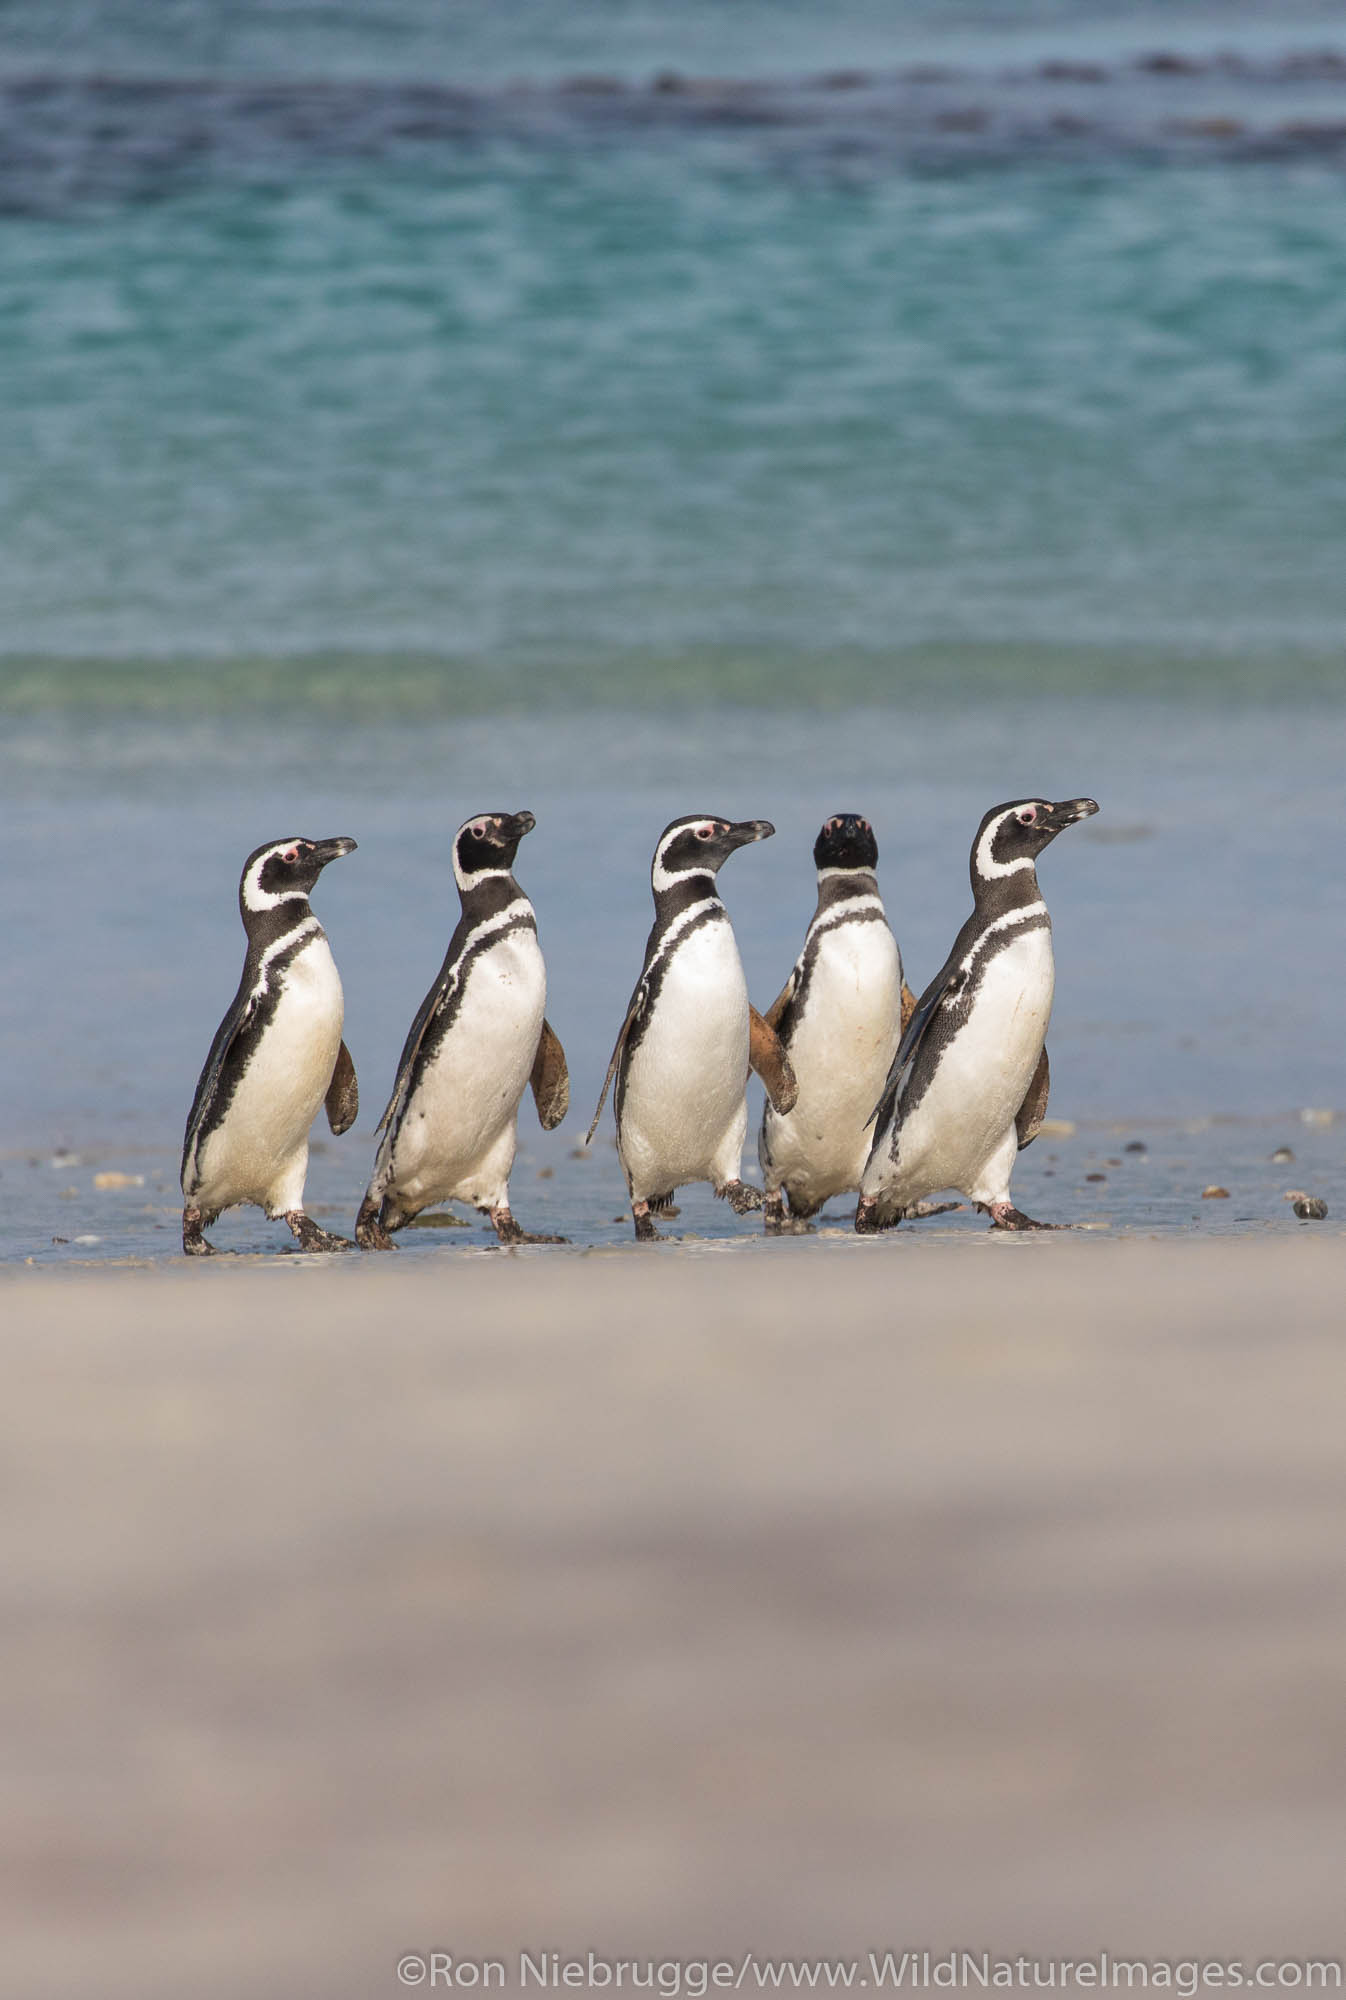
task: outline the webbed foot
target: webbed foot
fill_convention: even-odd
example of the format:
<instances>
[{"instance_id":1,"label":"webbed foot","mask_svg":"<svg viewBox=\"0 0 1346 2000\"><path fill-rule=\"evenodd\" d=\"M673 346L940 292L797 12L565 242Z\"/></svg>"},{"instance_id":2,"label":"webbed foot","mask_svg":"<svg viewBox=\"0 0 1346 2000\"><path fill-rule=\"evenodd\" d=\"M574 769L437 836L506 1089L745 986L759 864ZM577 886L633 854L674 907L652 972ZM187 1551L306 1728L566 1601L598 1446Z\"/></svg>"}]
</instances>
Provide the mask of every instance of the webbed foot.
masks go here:
<instances>
[{"instance_id":1,"label":"webbed foot","mask_svg":"<svg viewBox=\"0 0 1346 2000\"><path fill-rule=\"evenodd\" d=\"M185 1255L199 1257L206 1257L218 1254L203 1234L205 1219L203 1211L196 1207L184 1207L182 1219L182 1246Z\"/></svg>"},{"instance_id":2,"label":"webbed foot","mask_svg":"<svg viewBox=\"0 0 1346 2000\"><path fill-rule=\"evenodd\" d=\"M393 1250L397 1247L390 1232L385 1225L382 1212L384 1204L367 1196L362 1203L355 1222L355 1241L360 1248L373 1251Z\"/></svg>"},{"instance_id":3,"label":"webbed foot","mask_svg":"<svg viewBox=\"0 0 1346 2000\"><path fill-rule=\"evenodd\" d=\"M984 1205L984 1211L990 1215L992 1228L1010 1231L1032 1231L1053 1230L1069 1226L1041 1222L1030 1217L1017 1209L1009 1200L1002 1202Z\"/></svg>"},{"instance_id":4,"label":"webbed foot","mask_svg":"<svg viewBox=\"0 0 1346 2000\"><path fill-rule=\"evenodd\" d=\"M308 1253L349 1251L358 1246L350 1239L326 1231L301 1209L284 1212L283 1218L302 1251Z\"/></svg>"},{"instance_id":5,"label":"webbed foot","mask_svg":"<svg viewBox=\"0 0 1346 2000\"><path fill-rule=\"evenodd\" d=\"M726 1200L737 1215L743 1215L757 1211L762 1207L764 1198L762 1191L736 1179L715 1188L716 1197Z\"/></svg>"},{"instance_id":6,"label":"webbed foot","mask_svg":"<svg viewBox=\"0 0 1346 2000\"><path fill-rule=\"evenodd\" d=\"M515 1219L507 1206L486 1211L501 1245L508 1246L523 1244L560 1244L568 1241L564 1236L549 1234L538 1234L525 1232Z\"/></svg>"}]
</instances>

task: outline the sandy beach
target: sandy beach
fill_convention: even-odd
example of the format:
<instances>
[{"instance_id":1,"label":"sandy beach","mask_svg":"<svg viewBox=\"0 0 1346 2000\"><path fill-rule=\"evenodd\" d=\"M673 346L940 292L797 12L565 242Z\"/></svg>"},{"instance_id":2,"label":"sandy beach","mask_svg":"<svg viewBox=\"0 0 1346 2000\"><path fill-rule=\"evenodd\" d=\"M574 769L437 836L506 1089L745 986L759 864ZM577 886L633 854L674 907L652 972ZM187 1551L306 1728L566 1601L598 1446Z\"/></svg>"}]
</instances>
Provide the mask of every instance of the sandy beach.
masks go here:
<instances>
[{"instance_id":1,"label":"sandy beach","mask_svg":"<svg viewBox=\"0 0 1346 2000\"><path fill-rule=\"evenodd\" d=\"M9 1769L4 1796L9 1990L131 1998L394 1994L404 1953L503 1960L514 1984L520 1951L693 1958L915 1950L1219 1959L1341 1957L1343 1557L1343 1245L1307 1234L1281 1245L981 1240L904 1255L902 1243L472 1256L400 1267L288 1258L253 1267L7 1278L4 1553Z\"/></svg>"}]
</instances>

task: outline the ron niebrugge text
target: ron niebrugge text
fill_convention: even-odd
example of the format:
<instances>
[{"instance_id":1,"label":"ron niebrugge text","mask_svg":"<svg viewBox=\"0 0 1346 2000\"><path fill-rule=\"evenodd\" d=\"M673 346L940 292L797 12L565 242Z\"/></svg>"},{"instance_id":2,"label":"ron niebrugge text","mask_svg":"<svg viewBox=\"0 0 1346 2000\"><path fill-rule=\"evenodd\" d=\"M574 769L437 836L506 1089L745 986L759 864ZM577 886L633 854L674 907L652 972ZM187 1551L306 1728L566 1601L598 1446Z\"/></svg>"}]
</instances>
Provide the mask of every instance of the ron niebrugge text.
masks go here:
<instances>
[{"instance_id":1,"label":"ron niebrugge text","mask_svg":"<svg viewBox=\"0 0 1346 2000\"><path fill-rule=\"evenodd\" d=\"M405 1954L396 1965L402 1986L468 1990L480 1988L651 1992L663 2000L701 2000L716 1991L791 1991L1066 1988L1167 1991L1184 1999L1210 1989L1339 1990L1342 1985L1342 1961L1322 1959L1279 1960L1149 1959L1105 1953L1079 1959L1048 1959L1025 1955L1002 1957L986 1952L888 1949L853 1959L776 1959L750 1952L740 1959L610 1958L592 1952L574 1957L551 1951L525 1952L514 1958L464 1958L442 1950Z\"/></svg>"}]
</instances>

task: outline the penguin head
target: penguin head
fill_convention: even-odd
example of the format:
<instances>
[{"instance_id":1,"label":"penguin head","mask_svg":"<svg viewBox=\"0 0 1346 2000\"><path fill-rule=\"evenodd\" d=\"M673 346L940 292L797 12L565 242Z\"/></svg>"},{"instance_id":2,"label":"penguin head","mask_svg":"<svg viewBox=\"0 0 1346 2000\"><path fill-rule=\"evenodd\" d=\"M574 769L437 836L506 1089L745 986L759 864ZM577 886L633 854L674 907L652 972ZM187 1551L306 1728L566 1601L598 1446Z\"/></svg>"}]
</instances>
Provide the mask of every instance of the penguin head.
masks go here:
<instances>
[{"instance_id":1,"label":"penguin head","mask_svg":"<svg viewBox=\"0 0 1346 2000\"><path fill-rule=\"evenodd\" d=\"M857 815L845 813L831 816L821 828L813 849L813 858L818 872L863 870L872 872L877 866L878 853L875 835L869 821Z\"/></svg>"},{"instance_id":2,"label":"penguin head","mask_svg":"<svg viewBox=\"0 0 1346 2000\"><path fill-rule=\"evenodd\" d=\"M320 840L294 836L265 844L252 852L245 864L240 883L239 898L245 925L249 917L268 911L287 901L307 899L325 865L356 850L356 840L344 836Z\"/></svg>"},{"instance_id":3,"label":"penguin head","mask_svg":"<svg viewBox=\"0 0 1346 2000\"><path fill-rule=\"evenodd\" d=\"M480 813L463 823L455 836L453 851L455 877L460 891L483 879L511 874L520 840L537 825L534 816L526 810L517 813L503 812Z\"/></svg>"},{"instance_id":4,"label":"penguin head","mask_svg":"<svg viewBox=\"0 0 1346 2000\"><path fill-rule=\"evenodd\" d=\"M655 893L673 886L678 880L699 875L715 875L722 864L736 848L773 836L774 827L767 821L732 822L715 814L686 815L670 823L661 836L653 856L651 878Z\"/></svg>"},{"instance_id":5,"label":"penguin head","mask_svg":"<svg viewBox=\"0 0 1346 2000\"><path fill-rule=\"evenodd\" d=\"M1039 853L1065 828L1099 811L1096 801L1086 797L1055 803L1036 798L1011 801L991 809L982 819L971 853L971 872L974 891L1005 877L1032 869Z\"/></svg>"}]
</instances>

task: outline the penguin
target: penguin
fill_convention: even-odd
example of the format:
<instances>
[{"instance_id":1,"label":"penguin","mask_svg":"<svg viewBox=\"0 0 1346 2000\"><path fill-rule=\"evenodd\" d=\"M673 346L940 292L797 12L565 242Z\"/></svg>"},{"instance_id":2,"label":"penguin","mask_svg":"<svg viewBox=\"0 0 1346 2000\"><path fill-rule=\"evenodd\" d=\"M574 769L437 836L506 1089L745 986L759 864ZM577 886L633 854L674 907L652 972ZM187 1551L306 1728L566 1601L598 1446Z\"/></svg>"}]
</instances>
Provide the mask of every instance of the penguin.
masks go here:
<instances>
[{"instance_id":1,"label":"penguin","mask_svg":"<svg viewBox=\"0 0 1346 2000\"><path fill-rule=\"evenodd\" d=\"M390 1101L377 1128L383 1135L355 1227L356 1241L365 1249L393 1249L392 1234L430 1204L458 1199L488 1215L501 1244L560 1242L565 1238L525 1234L510 1212L508 1183L516 1148L518 1105L530 1081L543 1129L558 1126L569 1107L569 1078L561 1043L545 1018L546 978L533 907L512 873L519 843L537 824L530 811L479 813L459 827L453 843L453 863L462 909L440 972L412 1023L403 1048Z\"/></svg>"},{"instance_id":2,"label":"penguin","mask_svg":"<svg viewBox=\"0 0 1346 2000\"><path fill-rule=\"evenodd\" d=\"M637 1241L658 1239L650 1212L668 1209L677 1187L704 1180L740 1215L761 1207L762 1193L740 1179L747 1118L745 1088L750 1066L758 1071L778 1109L789 1110L797 1087L775 1031L751 1007L734 933L715 881L720 867L735 849L772 836L772 824L699 814L677 818L663 831L654 853L650 875L656 916L647 943L642 971L619 1034L588 1137L591 1142L614 1078L618 1150L628 1186Z\"/></svg>"},{"instance_id":3,"label":"penguin","mask_svg":"<svg viewBox=\"0 0 1346 2000\"><path fill-rule=\"evenodd\" d=\"M310 908L309 896L325 865L356 850L353 838L314 840L296 836L259 846L248 858L242 873L238 901L248 944L239 990L211 1045L188 1118L181 1164L183 1250L190 1256L215 1254L202 1232L226 1209L244 1203L256 1204L272 1219L283 1219L306 1252L352 1249L347 1239L326 1232L303 1211L309 1130L324 1101L332 1132L339 1136L353 1124L359 1108L355 1070L342 1036L345 1012L342 987L325 932Z\"/></svg>"},{"instance_id":4,"label":"penguin","mask_svg":"<svg viewBox=\"0 0 1346 2000\"><path fill-rule=\"evenodd\" d=\"M898 943L888 923L876 880L878 846L871 824L859 815L841 812L826 820L813 847L819 895L802 950L786 983L765 1016L790 1059L800 1090L792 1111L781 1114L766 1101L757 1146L765 1184L764 1223L768 1235L800 1229L832 1196L858 1189L870 1147L869 1114L884 1084L902 1033L917 1003L904 979Z\"/></svg>"},{"instance_id":5,"label":"penguin","mask_svg":"<svg viewBox=\"0 0 1346 2000\"><path fill-rule=\"evenodd\" d=\"M1036 858L1058 833L1099 810L1094 799L1082 798L1055 803L1029 798L995 806L982 819L969 856L974 908L940 971L923 994L908 1024L873 1116L876 1132L862 1179L855 1228L864 1234L893 1224L922 1196L945 1187L958 1190L990 1216L994 1228L1012 1230L1046 1228L1014 1207L1008 1187L1016 1154L1037 1136L1047 1109L1049 1070L1045 1041L1055 988L1051 924L1036 875Z\"/></svg>"}]
</instances>

